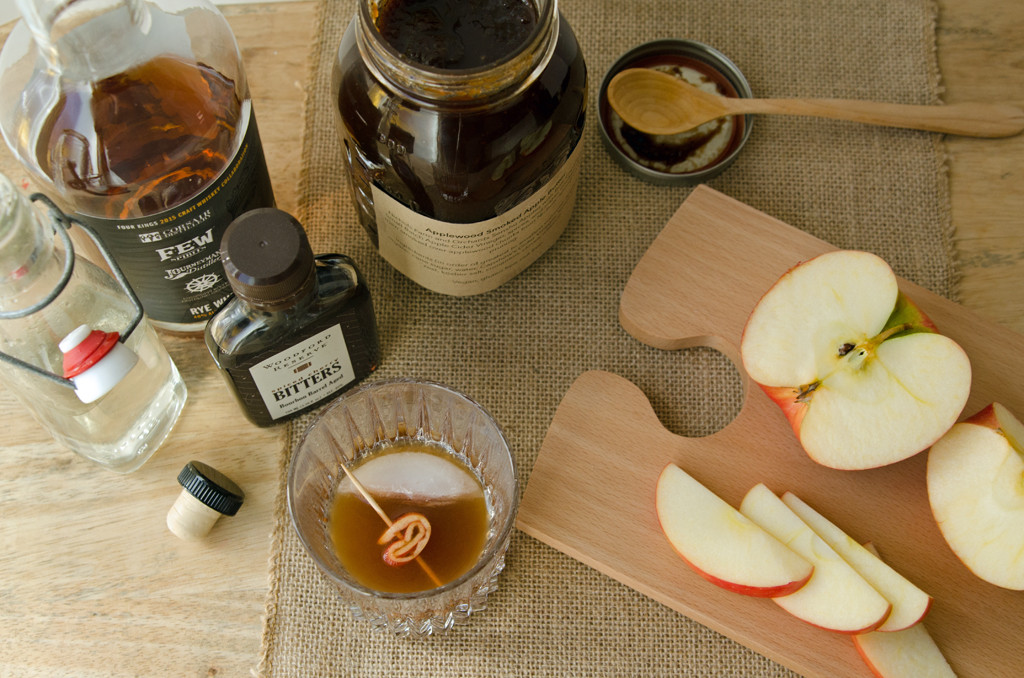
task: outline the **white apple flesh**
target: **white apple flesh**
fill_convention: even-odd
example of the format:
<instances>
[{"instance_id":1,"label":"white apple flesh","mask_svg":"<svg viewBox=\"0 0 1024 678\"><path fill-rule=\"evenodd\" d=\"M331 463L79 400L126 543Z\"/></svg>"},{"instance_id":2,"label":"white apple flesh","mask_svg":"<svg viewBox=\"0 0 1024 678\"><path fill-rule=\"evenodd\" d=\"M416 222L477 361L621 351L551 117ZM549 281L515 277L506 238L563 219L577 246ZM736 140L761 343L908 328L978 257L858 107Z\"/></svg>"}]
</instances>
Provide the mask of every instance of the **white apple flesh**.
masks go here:
<instances>
[{"instance_id":1,"label":"white apple flesh","mask_svg":"<svg viewBox=\"0 0 1024 678\"><path fill-rule=\"evenodd\" d=\"M807 504L793 493L787 492L782 497L783 502L878 592L892 604L892 611L877 631L893 632L908 628L921 621L930 608L932 598L926 593Z\"/></svg>"},{"instance_id":2,"label":"white apple flesh","mask_svg":"<svg viewBox=\"0 0 1024 678\"><path fill-rule=\"evenodd\" d=\"M891 604L879 593L805 523L777 496L763 484L757 484L749 491L741 503L740 511L754 522L814 565L814 572L805 586L790 595L772 598L787 612L815 626L842 633L856 634L874 630L884 622L891 610Z\"/></svg>"},{"instance_id":3,"label":"white apple flesh","mask_svg":"<svg viewBox=\"0 0 1024 678\"><path fill-rule=\"evenodd\" d=\"M813 567L809 562L782 544L676 465L670 463L659 476L656 492L656 510L661 527L668 540L680 557L705 579L728 590L752 596L769 597L787 594L799 589L810 579Z\"/></svg>"},{"instance_id":4,"label":"white apple flesh","mask_svg":"<svg viewBox=\"0 0 1024 678\"><path fill-rule=\"evenodd\" d=\"M1024 590L1024 425L1002 405L995 402L964 422L956 424L928 453L927 482L930 505L940 531L952 550L968 569L985 581L1007 589Z\"/></svg>"},{"instance_id":5,"label":"white apple flesh","mask_svg":"<svg viewBox=\"0 0 1024 678\"><path fill-rule=\"evenodd\" d=\"M874 632L853 636L854 645L865 662L875 675L881 678L956 678L956 675L929 633L923 623L892 633Z\"/></svg>"},{"instance_id":6,"label":"white apple flesh","mask_svg":"<svg viewBox=\"0 0 1024 678\"><path fill-rule=\"evenodd\" d=\"M744 370L782 409L809 457L830 468L853 470L893 464L926 449L953 425L966 403L971 384L971 367L965 352L951 339L939 334L929 319L899 291L896 277L885 261L871 253L845 250L827 253L798 265L782 276L755 306L744 329L740 348Z\"/></svg>"},{"instance_id":7,"label":"white apple flesh","mask_svg":"<svg viewBox=\"0 0 1024 678\"><path fill-rule=\"evenodd\" d=\"M898 631L883 633L877 631L853 636L852 638L856 649L872 672L880 678L956 678L955 674L923 623L918 624ZM873 543L868 543L863 546L874 556L880 559L879 554Z\"/></svg>"}]
</instances>

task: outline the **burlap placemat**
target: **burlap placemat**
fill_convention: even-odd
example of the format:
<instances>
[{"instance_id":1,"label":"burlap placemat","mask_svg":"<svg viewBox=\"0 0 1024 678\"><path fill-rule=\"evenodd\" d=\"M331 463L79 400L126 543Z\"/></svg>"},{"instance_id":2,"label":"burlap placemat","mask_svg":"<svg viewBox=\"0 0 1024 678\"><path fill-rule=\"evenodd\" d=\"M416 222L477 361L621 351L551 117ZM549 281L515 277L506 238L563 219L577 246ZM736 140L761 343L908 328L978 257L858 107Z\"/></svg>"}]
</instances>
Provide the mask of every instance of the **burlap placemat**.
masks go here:
<instances>
[{"instance_id":1,"label":"burlap placemat","mask_svg":"<svg viewBox=\"0 0 1024 678\"><path fill-rule=\"evenodd\" d=\"M299 213L318 252L341 251L353 256L371 282L382 339L383 361L376 377L407 376L442 381L477 398L502 424L514 447L524 488L560 397L583 370L604 369L629 378L647 393L668 428L683 435L706 435L725 426L738 411L741 381L727 358L708 348L669 353L642 346L617 325L618 298L631 270L690 189L649 186L619 170L601 146L595 122L595 92L610 63L634 45L661 37L685 37L709 43L727 54L747 76L756 95L865 98L920 104L938 103L940 87L935 51L935 9L932 0L773 0L756 4L741 0L561 0L561 8L582 43L590 72L591 102L582 179L574 217L558 244L528 270L495 292L471 298L448 298L417 287L384 264L357 224L344 174L329 92L331 68L340 36L355 11L351 0L321 0L307 106ZM402 641L353 621L303 550L288 520L283 489L287 459L282 457L260 673L268 678L331 676L791 676L791 672L517 531L506 566L487 610L446 636ZM764 116L756 120L747 146L735 165L711 186L840 247L871 250L886 258L901 275L949 297L955 288L946 168L938 136L837 122ZM292 445L310 420L309 415L291 424Z\"/></svg>"}]
</instances>

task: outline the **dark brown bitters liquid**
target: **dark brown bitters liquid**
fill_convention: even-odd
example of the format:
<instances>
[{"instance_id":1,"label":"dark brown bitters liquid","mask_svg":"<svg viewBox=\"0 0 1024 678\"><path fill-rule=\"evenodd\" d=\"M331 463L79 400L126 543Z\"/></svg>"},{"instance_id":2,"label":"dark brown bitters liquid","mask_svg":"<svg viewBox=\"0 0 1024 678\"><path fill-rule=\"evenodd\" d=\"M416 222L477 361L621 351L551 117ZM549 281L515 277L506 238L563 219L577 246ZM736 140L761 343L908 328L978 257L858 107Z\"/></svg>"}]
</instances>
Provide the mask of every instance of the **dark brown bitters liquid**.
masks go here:
<instances>
[{"instance_id":1,"label":"dark brown bitters liquid","mask_svg":"<svg viewBox=\"0 0 1024 678\"><path fill-rule=\"evenodd\" d=\"M334 75L346 157L360 219L375 245L378 241L371 188L374 184L416 212L449 223L473 223L496 217L526 199L550 179L579 142L585 119L587 77L584 59L570 25L559 16L558 37L552 56L540 74L521 91L440 104L417 99L393 86L377 80L362 60L351 25L342 42ZM412 63L454 71L502 62L527 42L537 27L537 10L529 0L393 0L383 4L376 26L389 44Z\"/></svg>"}]
</instances>

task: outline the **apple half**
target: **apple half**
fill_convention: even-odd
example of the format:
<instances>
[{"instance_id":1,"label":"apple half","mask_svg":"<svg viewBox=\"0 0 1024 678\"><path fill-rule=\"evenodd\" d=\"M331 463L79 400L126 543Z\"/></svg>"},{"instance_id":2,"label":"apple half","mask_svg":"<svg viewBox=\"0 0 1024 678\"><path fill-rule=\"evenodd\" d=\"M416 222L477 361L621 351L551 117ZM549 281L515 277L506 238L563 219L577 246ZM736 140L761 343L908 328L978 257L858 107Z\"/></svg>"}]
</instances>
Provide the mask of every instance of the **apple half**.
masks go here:
<instances>
[{"instance_id":1,"label":"apple half","mask_svg":"<svg viewBox=\"0 0 1024 678\"><path fill-rule=\"evenodd\" d=\"M832 468L850 470L872 468L898 462L928 448L954 424L967 401L971 383L971 368L967 355L955 341L938 333L932 321L899 290L896 275L884 260L868 252L841 250L820 255L789 270L768 290L754 308L746 324L741 341L742 364L749 376L780 406L806 452L814 461Z\"/></svg>"},{"instance_id":2,"label":"apple half","mask_svg":"<svg viewBox=\"0 0 1024 678\"><path fill-rule=\"evenodd\" d=\"M741 503L740 512L814 565L814 571L807 584L792 594L771 599L789 613L815 626L836 632L854 634L872 631L879 627L890 614L891 604L826 543L777 496L763 484L757 484L749 491Z\"/></svg>"},{"instance_id":3,"label":"apple half","mask_svg":"<svg viewBox=\"0 0 1024 678\"><path fill-rule=\"evenodd\" d=\"M952 550L968 569L985 581L1007 589L1024 590L1024 425L1001 404L993 403L965 421L957 424L931 448L927 466L927 486L930 505L940 531Z\"/></svg>"},{"instance_id":4,"label":"apple half","mask_svg":"<svg viewBox=\"0 0 1024 678\"><path fill-rule=\"evenodd\" d=\"M882 632L894 632L908 628L920 622L930 609L932 598L869 550L853 539L840 528L819 513L790 491L781 496L784 503L841 557L855 569L869 584L892 604L892 609L885 622L875 630Z\"/></svg>"},{"instance_id":5,"label":"apple half","mask_svg":"<svg viewBox=\"0 0 1024 678\"><path fill-rule=\"evenodd\" d=\"M811 577L813 566L806 560L782 544L676 465L668 464L659 476L656 491L656 511L664 534L679 556L699 574L709 581L728 590L752 596L771 597L788 594L801 588Z\"/></svg>"}]
</instances>

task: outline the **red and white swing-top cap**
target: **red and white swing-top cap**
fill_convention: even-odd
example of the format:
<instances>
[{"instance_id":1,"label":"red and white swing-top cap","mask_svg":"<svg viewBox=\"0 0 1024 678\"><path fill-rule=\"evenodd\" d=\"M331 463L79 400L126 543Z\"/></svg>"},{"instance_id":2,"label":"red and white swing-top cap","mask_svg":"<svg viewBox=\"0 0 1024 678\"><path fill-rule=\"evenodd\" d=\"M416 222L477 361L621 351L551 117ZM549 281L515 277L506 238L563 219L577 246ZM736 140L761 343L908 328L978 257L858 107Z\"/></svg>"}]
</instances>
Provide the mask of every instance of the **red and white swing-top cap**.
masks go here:
<instances>
[{"instance_id":1,"label":"red and white swing-top cap","mask_svg":"<svg viewBox=\"0 0 1024 678\"><path fill-rule=\"evenodd\" d=\"M58 345L63 354L63 364L64 376L74 383L77 396L83 403L91 403L111 391L130 371L138 361L138 355L119 342L119 333L93 330L86 325L81 325L69 334Z\"/></svg>"}]
</instances>

